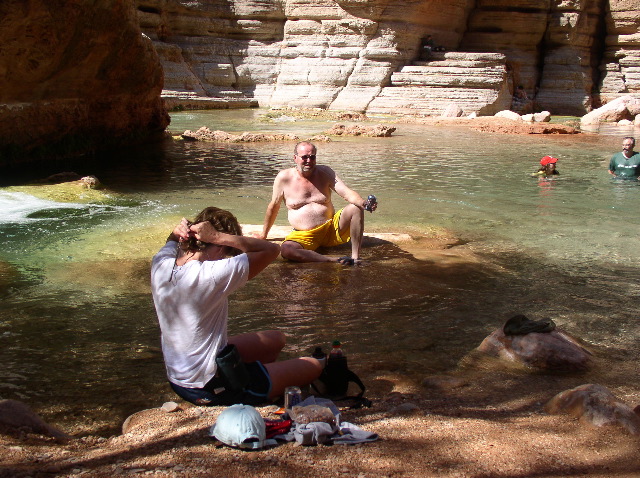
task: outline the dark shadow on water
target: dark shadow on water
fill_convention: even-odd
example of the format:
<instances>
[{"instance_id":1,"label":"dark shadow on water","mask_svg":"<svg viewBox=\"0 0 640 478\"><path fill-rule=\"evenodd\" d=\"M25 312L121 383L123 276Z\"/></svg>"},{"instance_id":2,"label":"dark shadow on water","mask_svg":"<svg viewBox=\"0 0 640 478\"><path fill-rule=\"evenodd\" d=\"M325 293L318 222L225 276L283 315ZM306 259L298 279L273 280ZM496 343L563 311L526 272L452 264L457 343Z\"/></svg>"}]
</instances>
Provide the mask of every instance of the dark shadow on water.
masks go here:
<instances>
[{"instance_id":1,"label":"dark shadow on water","mask_svg":"<svg viewBox=\"0 0 640 478\"><path fill-rule=\"evenodd\" d=\"M598 367L588 378L613 387L623 384L638 358L638 332L635 284L637 270L618 266L586 276L580 266L550 267L543 257L534 258L515 251L497 254L477 253L474 260L447 261L419 259L394 244L382 243L364 249L365 265L350 268L335 263L295 264L280 259L230 298L230 334L273 328L283 329L290 339L281 358L309 355L317 345L327 348L333 339L341 340L353 368L366 383L375 383L375 377L383 372L419 384L425 376L455 371L461 359L511 316L521 312L534 320L549 317L573 335L598 345ZM148 265L123 276L127 282L113 284L113 292L68 284L68 288L55 292L39 284L25 285L18 275L6 274L5 292L16 286L14 293L5 293L0 318L0 363L6 364L4 382L13 386L0 389L3 397L24 400L48 421L74 434L116 434L125 418L133 412L176 399L168 387L159 346L159 333L150 294L142 292L148 285ZM601 295L603 282L616 282L616 293ZM565 380L567 386L585 380L585 376ZM536 380L559 380L545 377Z\"/></svg>"}]
</instances>

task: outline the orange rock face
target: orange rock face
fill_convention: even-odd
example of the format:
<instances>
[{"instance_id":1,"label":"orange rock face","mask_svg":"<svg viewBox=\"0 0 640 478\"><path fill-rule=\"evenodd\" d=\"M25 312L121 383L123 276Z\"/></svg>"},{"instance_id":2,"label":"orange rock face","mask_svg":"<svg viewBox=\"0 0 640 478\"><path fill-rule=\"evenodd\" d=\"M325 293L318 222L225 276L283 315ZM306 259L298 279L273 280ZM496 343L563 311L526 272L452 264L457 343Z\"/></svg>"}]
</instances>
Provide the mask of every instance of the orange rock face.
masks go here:
<instances>
[{"instance_id":1,"label":"orange rock face","mask_svg":"<svg viewBox=\"0 0 640 478\"><path fill-rule=\"evenodd\" d=\"M17 0L2 0L0 8L0 165L59 155L78 154L98 148L105 143L116 144L126 138L139 137L163 131L170 121L160 98L163 82L163 70L150 40L140 33L133 4L125 0L71 0L39 0L28 2Z\"/></svg>"}]
</instances>

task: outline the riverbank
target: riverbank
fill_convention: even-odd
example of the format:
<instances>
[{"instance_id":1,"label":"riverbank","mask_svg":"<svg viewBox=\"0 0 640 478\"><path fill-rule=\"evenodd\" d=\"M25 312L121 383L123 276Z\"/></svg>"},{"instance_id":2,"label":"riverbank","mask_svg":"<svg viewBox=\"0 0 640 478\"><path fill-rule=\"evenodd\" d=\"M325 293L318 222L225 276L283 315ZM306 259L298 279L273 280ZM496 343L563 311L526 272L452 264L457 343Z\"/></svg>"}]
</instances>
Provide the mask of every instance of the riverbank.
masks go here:
<instances>
[{"instance_id":1,"label":"riverbank","mask_svg":"<svg viewBox=\"0 0 640 478\"><path fill-rule=\"evenodd\" d=\"M424 386L415 378L382 368L367 367L361 375L368 387L367 396L373 400L372 408L343 411L342 418L380 436L378 441L361 445L304 447L289 443L265 450L249 452L217 446L208 436L208 430L222 409L193 407L180 401L180 410L170 413L155 408L133 415L127 434L109 437L87 436L59 444L50 439L32 435L19 438L0 437L3 453L0 462L0 477L76 476L104 477L146 475L169 477L186 476L266 477L275 476L314 478L322 476L386 477L447 476L479 477L550 476L638 476L637 452L640 440L612 427L588 427L566 416L550 416L543 411L543 406L560 384L577 383L575 378L534 375L505 371L464 371L428 382L439 386ZM275 418L273 406L258 408L265 418ZM632 391L625 399L640 401L640 396Z\"/></svg>"}]
</instances>

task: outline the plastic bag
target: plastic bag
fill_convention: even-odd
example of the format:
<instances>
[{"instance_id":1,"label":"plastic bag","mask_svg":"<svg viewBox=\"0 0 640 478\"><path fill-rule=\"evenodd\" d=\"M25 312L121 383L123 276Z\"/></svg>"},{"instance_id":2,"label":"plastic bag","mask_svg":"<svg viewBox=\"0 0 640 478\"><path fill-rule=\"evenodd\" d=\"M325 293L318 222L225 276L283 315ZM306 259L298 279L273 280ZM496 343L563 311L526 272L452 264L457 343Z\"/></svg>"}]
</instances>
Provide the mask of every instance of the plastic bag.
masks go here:
<instances>
[{"instance_id":1,"label":"plastic bag","mask_svg":"<svg viewBox=\"0 0 640 478\"><path fill-rule=\"evenodd\" d=\"M321 422L329 424L331 427L335 427L337 423L336 417L329 407L313 404L312 405L300 406L293 406L290 415L294 422L298 424L306 424L316 422Z\"/></svg>"}]
</instances>

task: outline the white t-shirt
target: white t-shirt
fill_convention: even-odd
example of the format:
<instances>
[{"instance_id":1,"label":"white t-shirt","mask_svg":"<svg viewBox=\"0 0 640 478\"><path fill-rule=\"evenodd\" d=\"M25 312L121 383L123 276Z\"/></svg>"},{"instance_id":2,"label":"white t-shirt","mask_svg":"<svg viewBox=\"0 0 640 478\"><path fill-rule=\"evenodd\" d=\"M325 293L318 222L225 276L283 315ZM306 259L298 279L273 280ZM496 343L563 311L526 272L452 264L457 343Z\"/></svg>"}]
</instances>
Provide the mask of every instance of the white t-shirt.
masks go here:
<instances>
[{"instance_id":1,"label":"white t-shirt","mask_svg":"<svg viewBox=\"0 0 640 478\"><path fill-rule=\"evenodd\" d=\"M227 344L228 296L247 282L249 269L248 255L242 254L231 258L202 262L195 260L176 267L170 282L169 281L175 262L178 243L170 241L153 257L151 271L151 285L153 298L160 326L162 347L168 377L171 382L187 388L202 388L216 373L215 355Z\"/></svg>"}]
</instances>

